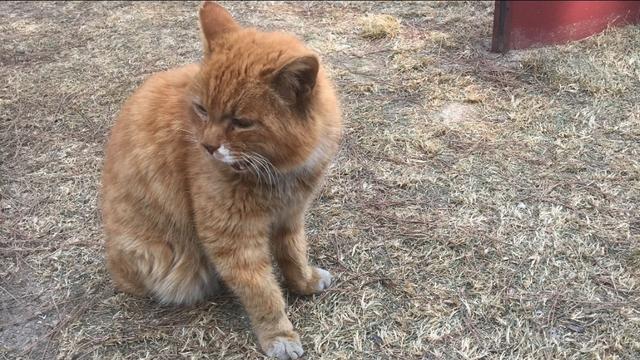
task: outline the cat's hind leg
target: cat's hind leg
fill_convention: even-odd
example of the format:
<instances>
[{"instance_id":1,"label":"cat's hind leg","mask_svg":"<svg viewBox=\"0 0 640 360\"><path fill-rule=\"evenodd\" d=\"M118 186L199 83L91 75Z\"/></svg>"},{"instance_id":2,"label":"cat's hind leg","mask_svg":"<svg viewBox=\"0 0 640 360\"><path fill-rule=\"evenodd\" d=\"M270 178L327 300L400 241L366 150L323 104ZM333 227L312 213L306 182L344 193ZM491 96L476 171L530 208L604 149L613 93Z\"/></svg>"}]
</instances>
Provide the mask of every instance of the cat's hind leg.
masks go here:
<instances>
[{"instance_id":1,"label":"cat's hind leg","mask_svg":"<svg viewBox=\"0 0 640 360\"><path fill-rule=\"evenodd\" d=\"M142 245L129 240L120 243L128 245L118 247L112 246L107 249L107 265L117 287L123 291L138 296L152 296L162 304L183 305L190 305L204 300L219 290L219 284L214 270L205 257L196 249L184 249L177 251L166 242L146 242Z\"/></svg>"}]
</instances>

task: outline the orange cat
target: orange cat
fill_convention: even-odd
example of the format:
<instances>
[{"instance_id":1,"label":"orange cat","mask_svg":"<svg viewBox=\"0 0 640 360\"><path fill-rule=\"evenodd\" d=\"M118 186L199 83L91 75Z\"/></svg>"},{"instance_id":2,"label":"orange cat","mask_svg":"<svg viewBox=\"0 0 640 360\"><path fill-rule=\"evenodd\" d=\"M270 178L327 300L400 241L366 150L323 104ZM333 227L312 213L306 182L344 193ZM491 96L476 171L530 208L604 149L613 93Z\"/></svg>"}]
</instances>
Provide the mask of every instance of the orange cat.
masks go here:
<instances>
[{"instance_id":1,"label":"orange cat","mask_svg":"<svg viewBox=\"0 0 640 360\"><path fill-rule=\"evenodd\" d=\"M341 123L339 107L332 85L315 54L292 36L284 33L267 33L239 26L225 9L208 1L200 9L200 23L205 53L203 62L154 75L125 103L109 139L103 174L102 206L108 268L118 288L134 295L151 295L163 303L188 304L202 300L216 291L219 278L238 296L250 316L256 335L265 354L283 359L298 358L303 352L299 338L285 313L285 302L272 268L273 254L291 290L301 294L318 293L331 284L330 272L309 265L303 221L310 200L335 152L341 137Z\"/></svg>"}]
</instances>

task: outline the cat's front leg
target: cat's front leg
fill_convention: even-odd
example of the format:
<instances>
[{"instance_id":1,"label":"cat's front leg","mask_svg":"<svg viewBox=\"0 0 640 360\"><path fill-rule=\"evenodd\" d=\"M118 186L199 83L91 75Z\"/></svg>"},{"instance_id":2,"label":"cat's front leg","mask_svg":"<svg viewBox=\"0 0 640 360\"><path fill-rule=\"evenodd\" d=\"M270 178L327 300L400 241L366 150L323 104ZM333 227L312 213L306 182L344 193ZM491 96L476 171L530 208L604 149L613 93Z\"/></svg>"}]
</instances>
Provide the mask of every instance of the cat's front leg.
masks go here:
<instances>
[{"instance_id":1,"label":"cat's front leg","mask_svg":"<svg viewBox=\"0 0 640 360\"><path fill-rule=\"evenodd\" d=\"M308 295L321 292L328 288L331 284L332 280L331 274L326 270L316 267L310 266L308 262L307 245L307 241L304 229L304 212L300 209L291 209L272 225L271 243L273 252L289 288L296 293L303 295Z\"/></svg>"},{"instance_id":2,"label":"cat's front leg","mask_svg":"<svg viewBox=\"0 0 640 360\"><path fill-rule=\"evenodd\" d=\"M232 234L214 230L206 226L199 226L198 232L204 247L219 276L238 297L248 313L260 344L264 352L269 356L281 359L296 359L302 356L303 350L299 338L285 312L285 302L280 288L272 270L267 234L257 229L260 227L248 227L244 230L237 229Z\"/></svg>"}]
</instances>

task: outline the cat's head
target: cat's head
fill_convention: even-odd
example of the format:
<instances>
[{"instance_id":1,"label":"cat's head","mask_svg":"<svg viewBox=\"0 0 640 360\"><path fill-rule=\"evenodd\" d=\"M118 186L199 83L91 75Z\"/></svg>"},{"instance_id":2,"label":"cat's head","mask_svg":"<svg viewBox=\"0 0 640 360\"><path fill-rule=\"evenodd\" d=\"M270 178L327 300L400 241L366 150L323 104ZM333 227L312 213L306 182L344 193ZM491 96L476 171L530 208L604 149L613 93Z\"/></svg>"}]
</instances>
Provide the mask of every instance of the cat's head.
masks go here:
<instances>
[{"instance_id":1,"label":"cat's head","mask_svg":"<svg viewBox=\"0 0 640 360\"><path fill-rule=\"evenodd\" d=\"M291 35L278 32L267 33L240 26L223 7L211 2L205 2L200 9L200 25L205 56L199 73L190 89L191 113L197 139L205 153L211 155L213 161L221 161L237 171L260 171L261 167L272 166L280 172L286 172L312 165L337 141L335 137L340 121L338 106L332 87L324 72L317 55Z\"/></svg>"}]
</instances>

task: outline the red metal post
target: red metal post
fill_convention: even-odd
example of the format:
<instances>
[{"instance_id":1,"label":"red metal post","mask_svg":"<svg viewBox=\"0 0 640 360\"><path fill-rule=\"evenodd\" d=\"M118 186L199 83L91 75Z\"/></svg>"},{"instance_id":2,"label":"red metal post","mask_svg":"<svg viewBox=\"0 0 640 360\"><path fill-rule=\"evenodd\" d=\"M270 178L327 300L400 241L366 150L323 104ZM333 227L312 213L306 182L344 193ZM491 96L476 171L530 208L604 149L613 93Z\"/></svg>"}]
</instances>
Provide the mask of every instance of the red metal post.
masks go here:
<instances>
[{"instance_id":1,"label":"red metal post","mask_svg":"<svg viewBox=\"0 0 640 360\"><path fill-rule=\"evenodd\" d=\"M497 0L495 4L492 51L504 53L511 49L521 49L563 43L584 38L599 32L610 26L616 26L640 22L640 1L503 1Z\"/></svg>"}]
</instances>

